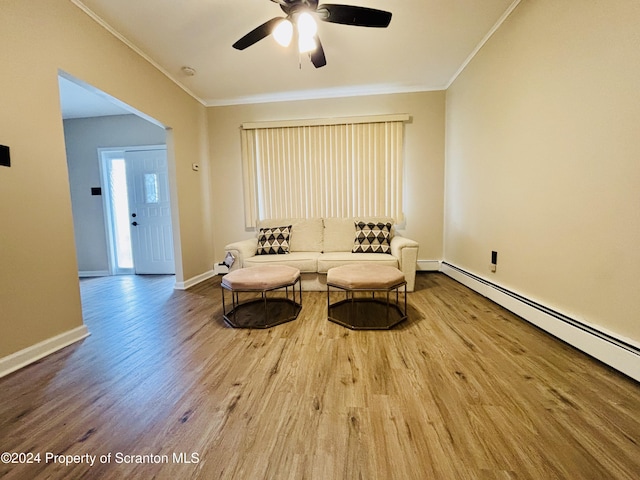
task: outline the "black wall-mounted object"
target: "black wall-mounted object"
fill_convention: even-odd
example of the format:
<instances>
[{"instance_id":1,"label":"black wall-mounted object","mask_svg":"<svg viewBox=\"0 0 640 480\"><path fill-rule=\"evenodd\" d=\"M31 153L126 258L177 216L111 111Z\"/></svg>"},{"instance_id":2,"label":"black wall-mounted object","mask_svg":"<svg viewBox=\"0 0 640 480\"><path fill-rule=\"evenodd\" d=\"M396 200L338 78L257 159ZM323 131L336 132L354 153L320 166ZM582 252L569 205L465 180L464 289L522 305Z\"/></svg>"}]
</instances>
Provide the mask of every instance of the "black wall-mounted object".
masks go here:
<instances>
[{"instance_id":1,"label":"black wall-mounted object","mask_svg":"<svg viewBox=\"0 0 640 480\"><path fill-rule=\"evenodd\" d=\"M492 251L491 254L491 264L496 265L497 265L497 251Z\"/></svg>"},{"instance_id":2,"label":"black wall-mounted object","mask_svg":"<svg viewBox=\"0 0 640 480\"><path fill-rule=\"evenodd\" d=\"M3 166L10 167L10 149L8 146L0 145L0 166Z\"/></svg>"},{"instance_id":3,"label":"black wall-mounted object","mask_svg":"<svg viewBox=\"0 0 640 480\"><path fill-rule=\"evenodd\" d=\"M91 195L94 196L98 196L102 195L101 188L102 187L91 187Z\"/></svg>"}]
</instances>

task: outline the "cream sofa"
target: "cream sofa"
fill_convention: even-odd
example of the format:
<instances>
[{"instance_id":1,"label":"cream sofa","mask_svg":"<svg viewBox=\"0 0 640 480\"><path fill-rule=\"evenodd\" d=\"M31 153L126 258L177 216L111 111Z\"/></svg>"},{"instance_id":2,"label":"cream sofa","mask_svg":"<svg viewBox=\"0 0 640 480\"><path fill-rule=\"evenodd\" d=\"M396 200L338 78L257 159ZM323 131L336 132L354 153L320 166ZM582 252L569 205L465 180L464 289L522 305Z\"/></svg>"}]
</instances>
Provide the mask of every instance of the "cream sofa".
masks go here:
<instances>
[{"instance_id":1,"label":"cream sofa","mask_svg":"<svg viewBox=\"0 0 640 480\"><path fill-rule=\"evenodd\" d=\"M395 233L394 227L391 232L390 253L352 253L356 232L355 221L393 223L393 219L376 217L374 218L319 218L297 219L274 219L261 221L256 230L291 225L289 244L289 253L281 254L256 255L258 244L258 234L252 238L228 244L225 248L226 252L231 253L235 259L230 271L240 268L269 264L288 265L300 269L303 290L321 291L326 289L326 274L330 268L351 263L373 263L394 266L404 272L408 291L414 291L418 249L418 243Z\"/></svg>"}]
</instances>

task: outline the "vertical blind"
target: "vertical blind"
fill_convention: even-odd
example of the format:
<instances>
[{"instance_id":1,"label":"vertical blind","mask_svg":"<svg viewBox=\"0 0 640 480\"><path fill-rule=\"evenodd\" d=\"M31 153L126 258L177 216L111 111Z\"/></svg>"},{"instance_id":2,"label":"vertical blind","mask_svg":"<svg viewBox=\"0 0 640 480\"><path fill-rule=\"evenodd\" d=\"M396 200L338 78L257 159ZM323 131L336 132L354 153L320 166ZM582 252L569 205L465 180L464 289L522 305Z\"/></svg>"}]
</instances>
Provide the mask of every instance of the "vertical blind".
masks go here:
<instances>
[{"instance_id":1,"label":"vertical blind","mask_svg":"<svg viewBox=\"0 0 640 480\"><path fill-rule=\"evenodd\" d=\"M313 121L302 124L244 124L241 132L244 184L245 224L254 227L259 219L272 218L343 217L364 216L391 216L399 222L403 221L402 201L403 196L403 122L409 118L406 114L353 120Z\"/></svg>"}]
</instances>

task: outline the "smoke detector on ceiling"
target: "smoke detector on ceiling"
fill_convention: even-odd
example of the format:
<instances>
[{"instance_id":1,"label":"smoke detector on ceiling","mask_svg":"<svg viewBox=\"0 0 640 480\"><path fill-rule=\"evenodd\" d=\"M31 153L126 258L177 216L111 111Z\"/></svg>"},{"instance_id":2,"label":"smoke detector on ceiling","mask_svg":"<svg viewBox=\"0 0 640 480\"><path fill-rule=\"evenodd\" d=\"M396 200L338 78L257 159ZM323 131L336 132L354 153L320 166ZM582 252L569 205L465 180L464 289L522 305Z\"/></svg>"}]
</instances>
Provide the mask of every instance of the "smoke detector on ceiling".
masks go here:
<instances>
[{"instance_id":1,"label":"smoke detector on ceiling","mask_svg":"<svg viewBox=\"0 0 640 480\"><path fill-rule=\"evenodd\" d=\"M181 69L183 73L187 76L194 76L196 72L196 70L191 67L187 66L183 66Z\"/></svg>"}]
</instances>

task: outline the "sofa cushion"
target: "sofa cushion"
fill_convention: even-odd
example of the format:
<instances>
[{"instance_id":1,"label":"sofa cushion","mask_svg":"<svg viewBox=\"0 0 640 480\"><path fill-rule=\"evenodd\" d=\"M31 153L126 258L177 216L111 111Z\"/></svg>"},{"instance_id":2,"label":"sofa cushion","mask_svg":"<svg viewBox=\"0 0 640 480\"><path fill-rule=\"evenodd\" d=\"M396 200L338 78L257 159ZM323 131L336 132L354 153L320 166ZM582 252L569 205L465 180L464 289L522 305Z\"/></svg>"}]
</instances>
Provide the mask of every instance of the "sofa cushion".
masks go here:
<instances>
[{"instance_id":1,"label":"sofa cushion","mask_svg":"<svg viewBox=\"0 0 640 480\"><path fill-rule=\"evenodd\" d=\"M363 263L368 263L391 266L399 268L398 259L390 254L364 253L338 252L326 252L318 257L317 262L318 273L326 274L330 268L341 266L346 264Z\"/></svg>"},{"instance_id":2,"label":"sofa cushion","mask_svg":"<svg viewBox=\"0 0 640 480\"><path fill-rule=\"evenodd\" d=\"M289 240L291 225L266 228L260 228L258 236L257 248L256 255L285 254L289 254Z\"/></svg>"},{"instance_id":3,"label":"sofa cushion","mask_svg":"<svg viewBox=\"0 0 640 480\"><path fill-rule=\"evenodd\" d=\"M314 251L321 252L323 243L323 222L321 217L305 219L296 218L282 219L267 219L259 221L258 228L264 228L275 227L285 225L292 225L289 240L289 252L312 252Z\"/></svg>"},{"instance_id":4,"label":"sofa cushion","mask_svg":"<svg viewBox=\"0 0 640 480\"><path fill-rule=\"evenodd\" d=\"M354 218L324 218L324 241L323 252L350 252L353 247L353 242L355 234Z\"/></svg>"},{"instance_id":5,"label":"sofa cushion","mask_svg":"<svg viewBox=\"0 0 640 480\"><path fill-rule=\"evenodd\" d=\"M352 253L381 253L383 254L390 253L390 244L392 223L381 223L366 222L355 222L355 238Z\"/></svg>"},{"instance_id":6,"label":"sofa cushion","mask_svg":"<svg viewBox=\"0 0 640 480\"><path fill-rule=\"evenodd\" d=\"M297 268L303 273L313 273L317 272L318 262L317 262L320 252L290 252L289 254L283 255L258 255L250 257L244 260L243 266L248 267L272 264L285 265Z\"/></svg>"}]
</instances>

